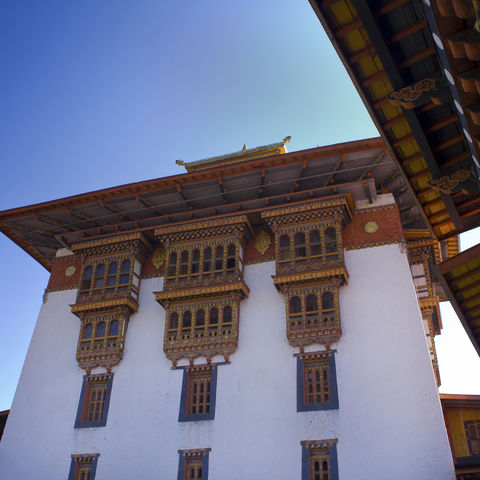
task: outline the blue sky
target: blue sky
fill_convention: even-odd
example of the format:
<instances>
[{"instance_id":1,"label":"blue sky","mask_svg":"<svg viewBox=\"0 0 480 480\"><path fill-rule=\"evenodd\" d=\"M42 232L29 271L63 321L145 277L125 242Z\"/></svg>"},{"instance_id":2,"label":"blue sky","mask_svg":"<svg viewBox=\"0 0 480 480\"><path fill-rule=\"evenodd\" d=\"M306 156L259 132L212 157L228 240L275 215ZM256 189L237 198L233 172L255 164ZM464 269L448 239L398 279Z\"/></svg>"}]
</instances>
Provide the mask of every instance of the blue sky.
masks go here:
<instances>
[{"instance_id":1,"label":"blue sky","mask_svg":"<svg viewBox=\"0 0 480 480\"><path fill-rule=\"evenodd\" d=\"M190 161L239 150L245 142L250 147L276 142L291 134L290 151L379 135L307 0L242 0L206 0L202 1L114 0L71 2L43 0L8 0L0 4L0 155L2 168L0 198L1 210L135 181L184 172L174 160ZM0 354L0 410L9 408L48 279L48 272L8 239L0 236L0 259L4 274L1 279ZM467 367L480 368L475 354L467 358Z\"/></svg>"}]
</instances>

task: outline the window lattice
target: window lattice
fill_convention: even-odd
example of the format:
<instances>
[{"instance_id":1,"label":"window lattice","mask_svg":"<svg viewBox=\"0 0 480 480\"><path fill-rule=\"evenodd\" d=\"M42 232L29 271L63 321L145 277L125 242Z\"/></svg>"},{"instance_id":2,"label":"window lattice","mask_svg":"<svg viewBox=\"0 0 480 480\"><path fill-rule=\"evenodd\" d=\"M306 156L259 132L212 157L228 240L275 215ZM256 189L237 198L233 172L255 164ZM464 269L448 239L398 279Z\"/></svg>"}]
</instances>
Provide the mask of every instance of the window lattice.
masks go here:
<instances>
[{"instance_id":1,"label":"window lattice","mask_svg":"<svg viewBox=\"0 0 480 480\"><path fill-rule=\"evenodd\" d=\"M207 480L208 474L208 460L210 448L205 449L185 450L179 450L180 458L179 470L177 478L179 480Z\"/></svg>"},{"instance_id":2,"label":"window lattice","mask_svg":"<svg viewBox=\"0 0 480 480\"><path fill-rule=\"evenodd\" d=\"M328 451L320 450L310 450L310 480L330 480L330 471L329 458Z\"/></svg>"},{"instance_id":3,"label":"window lattice","mask_svg":"<svg viewBox=\"0 0 480 480\"><path fill-rule=\"evenodd\" d=\"M299 230L282 232L279 236L277 246L277 266L280 268L295 265L314 262L327 263L341 261L340 235L337 228L333 226L327 226L322 228L308 227L304 227L300 232Z\"/></svg>"},{"instance_id":4,"label":"window lattice","mask_svg":"<svg viewBox=\"0 0 480 480\"><path fill-rule=\"evenodd\" d=\"M313 290L294 292L287 294L288 330L292 330L316 327L328 327L337 324L339 315L334 289L330 290Z\"/></svg>"},{"instance_id":5,"label":"window lattice","mask_svg":"<svg viewBox=\"0 0 480 480\"><path fill-rule=\"evenodd\" d=\"M82 320L77 356L93 355L103 353L111 353L115 352L122 347L122 340L126 323L124 318L120 315L100 315L93 317L88 317Z\"/></svg>"},{"instance_id":6,"label":"window lattice","mask_svg":"<svg viewBox=\"0 0 480 480\"><path fill-rule=\"evenodd\" d=\"M202 480L203 460L201 456L195 457L186 457L185 476L185 480Z\"/></svg>"},{"instance_id":7,"label":"window lattice","mask_svg":"<svg viewBox=\"0 0 480 480\"><path fill-rule=\"evenodd\" d=\"M79 289L78 298L82 300L87 300L91 297L96 298L99 296L110 297L115 296L130 291L132 296L137 300L140 280L140 267L138 262L128 258L119 258L110 261L106 260L85 265L82 278Z\"/></svg>"},{"instance_id":8,"label":"window lattice","mask_svg":"<svg viewBox=\"0 0 480 480\"><path fill-rule=\"evenodd\" d=\"M236 305L219 302L214 304L181 305L169 308L168 319L167 339L171 342L201 342L218 338L227 337L231 336L233 332L232 325L236 311Z\"/></svg>"},{"instance_id":9,"label":"window lattice","mask_svg":"<svg viewBox=\"0 0 480 480\"><path fill-rule=\"evenodd\" d=\"M210 407L212 373L211 369L205 370L199 371L191 370L189 373L189 382L187 396L187 415L205 414L209 413Z\"/></svg>"},{"instance_id":10,"label":"window lattice","mask_svg":"<svg viewBox=\"0 0 480 480\"><path fill-rule=\"evenodd\" d=\"M70 473L69 480L94 480L95 475L96 463L98 458L98 454L76 454L72 456L72 460Z\"/></svg>"},{"instance_id":11,"label":"window lattice","mask_svg":"<svg viewBox=\"0 0 480 480\"><path fill-rule=\"evenodd\" d=\"M192 245L181 247L173 247L168 255L166 283L170 283L208 280L243 272L243 260L240 254L241 248L234 243L229 243L225 242L220 244L212 242L212 243L197 245Z\"/></svg>"},{"instance_id":12,"label":"window lattice","mask_svg":"<svg viewBox=\"0 0 480 480\"><path fill-rule=\"evenodd\" d=\"M467 441L470 456L471 455L480 455L480 420L473 420L469 421L465 421L464 425Z\"/></svg>"},{"instance_id":13,"label":"window lattice","mask_svg":"<svg viewBox=\"0 0 480 480\"><path fill-rule=\"evenodd\" d=\"M330 391L329 368L328 360L312 359L305 359L303 364L304 392L304 404L315 404L329 402L330 398Z\"/></svg>"},{"instance_id":14,"label":"window lattice","mask_svg":"<svg viewBox=\"0 0 480 480\"><path fill-rule=\"evenodd\" d=\"M87 378L87 384L83 407L82 406L81 422L97 422L101 421L104 413L106 396L108 390L110 375L95 375Z\"/></svg>"}]
</instances>

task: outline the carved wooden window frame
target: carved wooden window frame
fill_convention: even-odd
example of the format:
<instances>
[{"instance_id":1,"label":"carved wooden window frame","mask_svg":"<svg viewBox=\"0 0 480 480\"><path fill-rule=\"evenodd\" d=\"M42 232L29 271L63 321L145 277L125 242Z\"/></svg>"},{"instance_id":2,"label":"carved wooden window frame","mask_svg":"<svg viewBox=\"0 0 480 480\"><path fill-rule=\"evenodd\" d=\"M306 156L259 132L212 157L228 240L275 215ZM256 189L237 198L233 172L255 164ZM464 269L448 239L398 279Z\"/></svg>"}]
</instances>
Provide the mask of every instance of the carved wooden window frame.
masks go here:
<instances>
[{"instance_id":1,"label":"carved wooden window frame","mask_svg":"<svg viewBox=\"0 0 480 480\"><path fill-rule=\"evenodd\" d=\"M340 327L340 318L338 292L338 287L333 286L324 286L295 289L285 291L285 296L287 320L287 332L293 332L299 330L306 330L310 328L322 328L326 329L336 327ZM333 297L333 305L329 308L324 308L324 300L328 294ZM316 299L317 309L308 309L308 300L313 295ZM292 310L293 298L298 298L300 302L300 306L299 310Z\"/></svg>"},{"instance_id":2,"label":"carved wooden window frame","mask_svg":"<svg viewBox=\"0 0 480 480\"><path fill-rule=\"evenodd\" d=\"M77 350L77 357L90 356L123 351L124 341L128 319L126 315L121 313L107 313L103 314L91 315L82 318Z\"/></svg>"},{"instance_id":3,"label":"carved wooden window frame","mask_svg":"<svg viewBox=\"0 0 480 480\"><path fill-rule=\"evenodd\" d=\"M87 301L92 299L108 297L107 298L128 294L138 301L140 285L140 276L141 264L134 256L128 255L121 256L98 258L94 260L86 260L83 265L81 278L78 290L77 301ZM123 266L127 262L129 262L128 270L124 270ZM112 274L111 269L116 264L116 272Z\"/></svg>"},{"instance_id":4,"label":"carved wooden window frame","mask_svg":"<svg viewBox=\"0 0 480 480\"><path fill-rule=\"evenodd\" d=\"M276 262L279 269L291 267L296 265L316 263L326 264L343 262L342 241L340 225L337 223L325 223L321 224L304 225L280 229L276 236ZM327 237L327 231L334 230L335 239L330 241ZM313 238L316 231L319 235L319 240ZM332 244L336 247L332 249Z\"/></svg>"},{"instance_id":5,"label":"carved wooden window frame","mask_svg":"<svg viewBox=\"0 0 480 480\"><path fill-rule=\"evenodd\" d=\"M96 453L92 454L71 454L71 462L68 480L94 480L95 478L97 464L98 458L100 454Z\"/></svg>"},{"instance_id":6,"label":"carved wooden window frame","mask_svg":"<svg viewBox=\"0 0 480 480\"><path fill-rule=\"evenodd\" d=\"M322 352L314 352L297 355L297 412L324 410L331 410L339 408L334 351L324 351Z\"/></svg>"},{"instance_id":7,"label":"carved wooden window frame","mask_svg":"<svg viewBox=\"0 0 480 480\"><path fill-rule=\"evenodd\" d=\"M243 250L238 239L224 239L222 240L209 240L202 242L197 242L172 246L168 249L167 262L167 268L165 278L165 282L166 286L198 281L199 282L215 280L237 274L243 275ZM198 252L199 257L197 261L195 255ZM222 249L221 256L218 252ZM231 246L235 249L233 253Z\"/></svg>"},{"instance_id":8,"label":"carved wooden window frame","mask_svg":"<svg viewBox=\"0 0 480 480\"><path fill-rule=\"evenodd\" d=\"M302 480L338 480L338 463L336 443L337 445L337 439L329 439L316 441L310 440L301 442L302 448Z\"/></svg>"},{"instance_id":9,"label":"carved wooden window frame","mask_svg":"<svg viewBox=\"0 0 480 480\"><path fill-rule=\"evenodd\" d=\"M108 414L111 393L114 373L106 373L108 374L86 375L83 378L83 382L75 423L75 428L82 428L101 427L106 425Z\"/></svg>"},{"instance_id":10,"label":"carved wooden window frame","mask_svg":"<svg viewBox=\"0 0 480 480\"><path fill-rule=\"evenodd\" d=\"M222 299L214 299L192 304L176 304L170 305L167 309L165 339L166 344L177 343L181 342L186 343L204 342L208 339L215 341L219 338L230 338L235 336L237 332L239 309L238 300L230 298L224 298ZM204 317L203 324L199 321L199 311L204 311ZM187 312L190 312L190 323L184 321Z\"/></svg>"},{"instance_id":11,"label":"carved wooden window frame","mask_svg":"<svg viewBox=\"0 0 480 480\"><path fill-rule=\"evenodd\" d=\"M208 465L210 448L206 448L202 449L178 450L179 456L179 464L177 480L208 480Z\"/></svg>"},{"instance_id":12,"label":"carved wooden window frame","mask_svg":"<svg viewBox=\"0 0 480 480\"><path fill-rule=\"evenodd\" d=\"M215 418L216 393L217 377L217 367L214 365L200 365L202 366L185 367L183 373L182 388L178 422L212 420Z\"/></svg>"}]
</instances>

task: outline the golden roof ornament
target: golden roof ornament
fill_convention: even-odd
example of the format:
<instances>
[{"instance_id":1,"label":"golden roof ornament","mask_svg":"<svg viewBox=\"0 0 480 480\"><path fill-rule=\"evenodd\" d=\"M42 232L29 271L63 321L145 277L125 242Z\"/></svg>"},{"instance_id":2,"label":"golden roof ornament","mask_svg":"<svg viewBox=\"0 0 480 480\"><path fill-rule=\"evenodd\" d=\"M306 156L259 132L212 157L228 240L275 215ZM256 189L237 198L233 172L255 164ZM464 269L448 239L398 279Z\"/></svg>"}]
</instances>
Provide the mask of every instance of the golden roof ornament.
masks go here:
<instances>
[{"instance_id":1,"label":"golden roof ornament","mask_svg":"<svg viewBox=\"0 0 480 480\"><path fill-rule=\"evenodd\" d=\"M188 173L196 172L201 170L234 164L246 161L269 156L288 153L285 146L291 140L291 136L286 136L281 142L252 148L248 148L245 143L240 151L218 156L210 157L196 161L190 162L185 162L181 160L176 160L176 164L185 167Z\"/></svg>"}]
</instances>

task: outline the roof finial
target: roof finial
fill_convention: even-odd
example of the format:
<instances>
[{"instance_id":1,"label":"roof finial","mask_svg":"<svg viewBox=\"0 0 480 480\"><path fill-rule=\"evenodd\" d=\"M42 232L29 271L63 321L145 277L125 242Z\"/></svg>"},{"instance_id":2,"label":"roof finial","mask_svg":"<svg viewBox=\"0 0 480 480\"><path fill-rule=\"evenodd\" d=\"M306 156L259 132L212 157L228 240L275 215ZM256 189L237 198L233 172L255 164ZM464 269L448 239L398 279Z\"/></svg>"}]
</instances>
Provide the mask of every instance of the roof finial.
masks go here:
<instances>
[{"instance_id":1,"label":"roof finial","mask_svg":"<svg viewBox=\"0 0 480 480\"><path fill-rule=\"evenodd\" d=\"M185 162L181 161L183 160L177 159L175 163L178 165L183 166L185 166Z\"/></svg>"},{"instance_id":2,"label":"roof finial","mask_svg":"<svg viewBox=\"0 0 480 480\"><path fill-rule=\"evenodd\" d=\"M284 145L289 142L291 141L291 136L288 136L283 139L283 143Z\"/></svg>"},{"instance_id":3,"label":"roof finial","mask_svg":"<svg viewBox=\"0 0 480 480\"><path fill-rule=\"evenodd\" d=\"M244 143L242 150L242 151L246 151L247 149L246 143L245 145Z\"/></svg>"}]
</instances>

